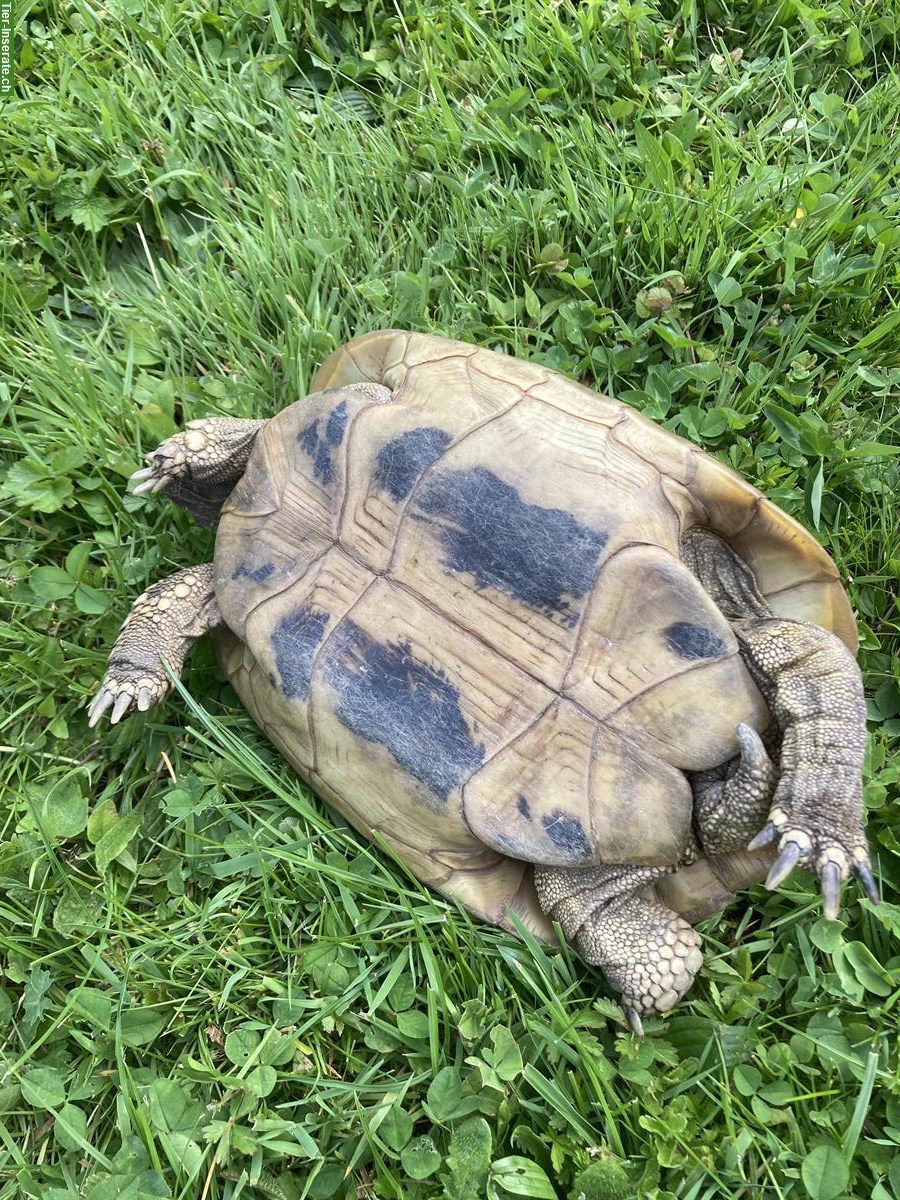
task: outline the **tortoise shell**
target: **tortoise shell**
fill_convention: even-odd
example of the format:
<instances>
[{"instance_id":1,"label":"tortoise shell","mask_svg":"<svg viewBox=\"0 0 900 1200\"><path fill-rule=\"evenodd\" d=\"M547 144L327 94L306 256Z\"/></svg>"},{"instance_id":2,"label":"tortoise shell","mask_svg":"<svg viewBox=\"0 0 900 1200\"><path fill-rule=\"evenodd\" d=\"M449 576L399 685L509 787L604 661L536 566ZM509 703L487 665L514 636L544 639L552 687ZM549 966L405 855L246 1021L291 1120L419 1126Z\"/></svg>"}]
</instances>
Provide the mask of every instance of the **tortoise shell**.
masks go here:
<instances>
[{"instance_id":1,"label":"tortoise shell","mask_svg":"<svg viewBox=\"0 0 900 1200\"><path fill-rule=\"evenodd\" d=\"M243 478L223 508L215 548L215 587L224 623L214 635L222 667L251 715L298 772L360 831L384 842L423 881L455 897L481 917L506 925L508 909L539 934L549 930L533 892L530 863L578 867L594 863L675 864L691 827L692 794L688 773L721 765L736 754L735 727L743 721L763 731L769 716L726 619L679 557L684 531L701 524L725 538L753 569L760 589L778 615L816 622L856 648L855 620L830 558L804 529L721 463L627 407L538 365L432 335L388 331L361 336L327 358L313 382L313 392L264 425Z\"/></svg>"}]
</instances>

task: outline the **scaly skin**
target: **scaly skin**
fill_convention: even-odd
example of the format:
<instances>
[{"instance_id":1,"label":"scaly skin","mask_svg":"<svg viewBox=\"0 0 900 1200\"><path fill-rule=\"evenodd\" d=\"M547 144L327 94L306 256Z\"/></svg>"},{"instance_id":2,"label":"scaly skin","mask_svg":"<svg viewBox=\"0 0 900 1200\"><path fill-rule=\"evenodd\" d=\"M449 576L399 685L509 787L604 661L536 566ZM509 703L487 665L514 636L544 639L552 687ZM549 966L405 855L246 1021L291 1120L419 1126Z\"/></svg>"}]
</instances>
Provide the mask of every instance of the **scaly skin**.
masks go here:
<instances>
[{"instance_id":1,"label":"scaly skin","mask_svg":"<svg viewBox=\"0 0 900 1200\"><path fill-rule=\"evenodd\" d=\"M558 923L586 962L600 967L611 986L621 994L622 1004L630 1025L639 1036L643 1031L640 1017L667 1011L688 991L703 962L699 935L684 919L655 900L646 899L639 893L668 872L669 868L600 865L573 869L535 867L535 884L542 909Z\"/></svg>"},{"instance_id":2,"label":"scaly skin","mask_svg":"<svg viewBox=\"0 0 900 1200\"><path fill-rule=\"evenodd\" d=\"M190 421L186 430L168 438L147 456L150 465L132 474L133 495L164 491L167 497L184 508L203 525L214 529L218 521L220 508L246 469L257 433L266 422L256 419L211 417Z\"/></svg>"},{"instance_id":3,"label":"scaly skin","mask_svg":"<svg viewBox=\"0 0 900 1200\"><path fill-rule=\"evenodd\" d=\"M716 854L744 849L765 822L779 774L768 755L762 740L751 726L741 723L735 730L741 753L737 768L731 776L700 784L696 778L693 782L695 794L695 820L703 853ZM702 773L713 776L716 772Z\"/></svg>"},{"instance_id":4,"label":"scaly skin","mask_svg":"<svg viewBox=\"0 0 900 1200\"><path fill-rule=\"evenodd\" d=\"M834 919L839 913L841 881L852 873L857 875L870 901L878 903L862 822L862 765L866 739L865 706L861 673L854 658L839 638L816 624L777 617L759 591L753 572L727 543L709 530L695 527L682 538L682 555L719 607L730 618L746 664L768 704L780 742L777 785L766 825L747 847L754 851L778 838L779 855L765 880L769 888L776 888L797 864L810 868L821 880L825 916ZM745 829L758 802L757 790L739 791L733 798L734 825Z\"/></svg>"},{"instance_id":5,"label":"scaly skin","mask_svg":"<svg viewBox=\"0 0 900 1200\"><path fill-rule=\"evenodd\" d=\"M176 479L192 479L201 484L226 484L233 487L244 473L257 432L267 422L263 420L211 417L189 421L186 430L165 440L146 457L151 465L134 473L130 478L138 483L132 493L137 494L164 490Z\"/></svg>"},{"instance_id":6,"label":"scaly skin","mask_svg":"<svg viewBox=\"0 0 900 1200\"><path fill-rule=\"evenodd\" d=\"M862 766L866 740L865 705L862 682L856 662L839 639L817 625L775 618L742 622L733 625L746 661L769 706L773 719L782 733L778 783L766 826L748 847L754 849L778 837L779 855L768 876L767 887L776 888L797 864L813 870L821 879L825 916L834 919L838 916L840 884L851 872L857 875L872 902L878 899L869 864L868 848L862 825Z\"/></svg>"},{"instance_id":7,"label":"scaly skin","mask_svg":"<svg viewBox=\"0 0 900 1200\"><path fill-rule=\"evenodd\" d=\"M130 711L145 711L160 702L170 690L170 683L162 664L165 659L175 674L179 674L187 654L196 640L221 621L213 586L213 564L204 564L177 573L155 584L138 598L125 621L110 655L107 670L89 709L88 722L90 727L96 725L106 711L111 708L110 721L115 724Z\"/></svg>"},{"instance_id":8,"label":"scaly skin","mask_svg":"<svg viewBox=\"0 0 900 1200\"><path fill-rule=\"evenodd\" d=\"M161 702L171 687L162 663L164 659L177 675L195 641L221 621L214 592L212 563L182 571L153 585L137 599L123 625L109 658L107 671L89 709L89 726L94 727L109 708L111 725L131 711L144 711ZM213 417L190 421L186 430L166 439L148 457L150 465L132 474L133 495L162 491L203 523L215 528L220 506L246 470L256 435L266 421Z\"/></svg>"}]
</instances>

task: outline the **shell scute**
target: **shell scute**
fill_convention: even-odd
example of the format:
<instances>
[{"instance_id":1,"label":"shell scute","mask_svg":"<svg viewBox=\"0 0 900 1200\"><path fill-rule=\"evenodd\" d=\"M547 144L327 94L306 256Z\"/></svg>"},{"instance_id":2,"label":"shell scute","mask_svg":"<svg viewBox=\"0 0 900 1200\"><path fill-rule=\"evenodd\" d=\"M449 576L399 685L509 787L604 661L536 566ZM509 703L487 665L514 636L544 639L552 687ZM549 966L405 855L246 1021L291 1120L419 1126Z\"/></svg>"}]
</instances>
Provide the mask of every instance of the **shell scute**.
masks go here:
<instances>
[{"instance_id":1,"label":"shell scute","mask_svg":"<svg viewBox=\"0 0 900 1200\"><path fill-rule=\"evenodd\" d=\"M381 445L377 452L373 481L376 488L388 493L391 499L398 503L407 499L423 472L439 459L453 439L450 433L436 426L414 426Z\"/></svg>"},{"instance_id":2,"label":"shell scute","mask_svg":"<svg viewBox=\"0 0 900 1200\"><path fill-rule=\"evenodd\" d=\"M431 814L439 813L456 822L458 839L471 846L473 839L458 817L461 788L470 775L533 720L533 713L548 704L552 695L513 664L467 632L445 620L418 597L388 579L375 579L324 645L311 681L311 698L318 762L329 764L331 785L344 796L367 795L367 809L374 807L415 831L415 839L425 846L431 844Z\"/></svg>"},{"instance_id":3,"label":"shell scute","mask_svg":"<svg viewBox=\"0 0 900 1200\"><path fill-rule=\"evenodd\" d=\"M690 832L692 793L684 775L662 759L646 751L617 730L598 721L570 700L557 699L535 722L475 774L464 787L464 811L469 826L480 840L507 854L546 865L585 866L600 862L650 863L675 861L683 850Z\"/></svg>"},{"instance_id":4,"label":"shell scute","mask_svg":"<svg viewBox=\"0 0 900 1200\"><path fill-rule=\"evenodd\" d=\"M455 350L421 367L399 360L385 369L384 380L394 389L392 404L359 414L350 438L353 469L347 477L340 527L340 542L377 572L387 572L394 552L398 530L418 483L454 444L508 410L522 398L519 390L511 381L499 382L471 370L470 363L475 348L467 347L465 354ZM355 364L343 359L339 367L325 375L342 381ZM394 360L400 347L390 346Z\"/></svg>"},{"instance_id":5,"label":"shell scute","mask_svg":"<svg viewBox=\"0 0 900 1200\"><path fill-rule=\"evenodd\" d=\"M571 602L581 601L593 585L598 558L608 539L608 533L578 522L566 509L533 504L523 499L517 489L484 466L454 470L444 469L432 474L417 496L413 517L438 530L442 565L452 574L469 576L476 590L493 589L534 610L558 617L563 625L571 626L577 620L577 610Z\"/></svg>"},{"instance_id":6,"label":"shell scute","mask_svg":"<svg viewBox=\"0 0 900 1200\"><path fill-rule=\"evenodd\" d=\"M352 424L370 407L390 409L388 393L365 384L340 390L324 390L280 412L260 430L244 475L223 508L215 559L216 592L224 619L238 635L245 636L247 615L267 598L287 592L337 542Z\"/></svg>"},{"instance_id":7,"label":"shell scute","mask_svg":"<svg viewBox=\"0 0 900 1200\"><path fill-rule=\"evenodd\" d=\"M711 600L699 582L671 552L657 545L626 545L603 565L582 625L577 649L562 690L596 716L635 738L674 766L694 770L718 764L736 752L734 730L742 720L764 728L767 718L765 706L739 655L737 642L726 619ZM716 705L708 703L712 694L718 697Z\"/></svg>"},{"instance_id":8,"label":"shell scute","mask_svg":"<svg viewBox=\"0 0 900 1200\"><path fill-rule=\"evenodd\" d=\"M331 546L301 576L274 593L257 595L257 601L244 615L245 648L239 668L235 666L239 679L250 678L257 700L255 718L271 737L277 729L292 748L287 757L306 775L316 767L314 732L311 725L309 702L313 672L323 644L372 580L371 572L346 555L339 547ZM243 697L245 688L236 680L235 687Z\"/></svg>"}]
</instances>

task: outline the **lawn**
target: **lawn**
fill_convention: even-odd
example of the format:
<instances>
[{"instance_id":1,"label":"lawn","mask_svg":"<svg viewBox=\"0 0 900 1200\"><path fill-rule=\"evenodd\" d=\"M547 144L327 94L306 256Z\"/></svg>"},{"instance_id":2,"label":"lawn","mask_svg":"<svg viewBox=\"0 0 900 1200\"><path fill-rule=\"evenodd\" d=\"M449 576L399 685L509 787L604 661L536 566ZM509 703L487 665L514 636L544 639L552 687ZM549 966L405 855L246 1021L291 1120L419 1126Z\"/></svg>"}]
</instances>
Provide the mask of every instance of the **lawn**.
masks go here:
<instances>
[{"instance_id":1,"label":"lawn","mask_svg":"<svg viewBox=\"0 0 900 1200\"><path fill-rule=\"evenodd\" d=\"M17 91L0 108L2 636L0 746L0 1199L432 1198L615 1196L619 1183L574 1185L590 1162L623 1163L631 1195L661 1200L721 1197L900 1198L900 1080L898 1072L900 821L897 804L898 667L900 292L900 15L895 4L841 0L728 3L500 0L266 2L23 0L19 7ZM774 895L759 889L703 926L707 963L687 1002L635 1040L598 975L576 958L477 924L355 835L291 775L239 707L203 643L185 675L186 690L150 715L89 732L84 713L129 602L152 580L211 557L212 538L160 499L127 496L124 482L148 450L187 419L205 414L268 415L301 396L321 358L354 333L389 325L439 332L545 362L632 404L731 465L814 531L838 563L858 612L871 721L866 790L869 835L885 902L876 909L848 886L840 922L824 921L814 879L799 871Z\"/></svg>"}]
</instances>

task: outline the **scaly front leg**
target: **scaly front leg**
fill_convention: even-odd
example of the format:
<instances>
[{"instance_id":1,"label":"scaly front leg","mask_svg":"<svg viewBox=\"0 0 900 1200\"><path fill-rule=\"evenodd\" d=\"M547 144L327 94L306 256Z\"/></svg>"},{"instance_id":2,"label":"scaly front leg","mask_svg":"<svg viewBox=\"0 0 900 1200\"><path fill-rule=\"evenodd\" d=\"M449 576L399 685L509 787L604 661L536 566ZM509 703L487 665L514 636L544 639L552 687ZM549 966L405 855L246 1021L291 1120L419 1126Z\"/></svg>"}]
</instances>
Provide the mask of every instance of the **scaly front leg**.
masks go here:
<instances>
[{"instance_id":1,"label":"scaly front leg","mask_svg":"<svg viewBox=\"0 0 900 1200\"><path fill-rule=\"evenodd\" d=\"M106 673L89 709L88 722L92 728L111 707L110 721L114 725L131 710L145 711L160 702L171 688L163 663L164 659L176 673L180 672L187 654L197 639L221 622L213 585L213 564L202 564L179 572L155 584L138 598L125 621L111 652Z\"/></svg>"},{"instance_id":2,"label":"scaly front leg","mask_svg":"<svg viewBox=\"0 0 900 1200\"><path fill-rule=\"evenodd\" d=\"M216 528L221 507L246 469L257 435L266 422L259 419L210 417L190 421L186 429L165 440L147 456L150 465L132 474L133 495L163 491L170 500L184 508L202 524L210 528Z\"/></svg>"}]
</instances>

